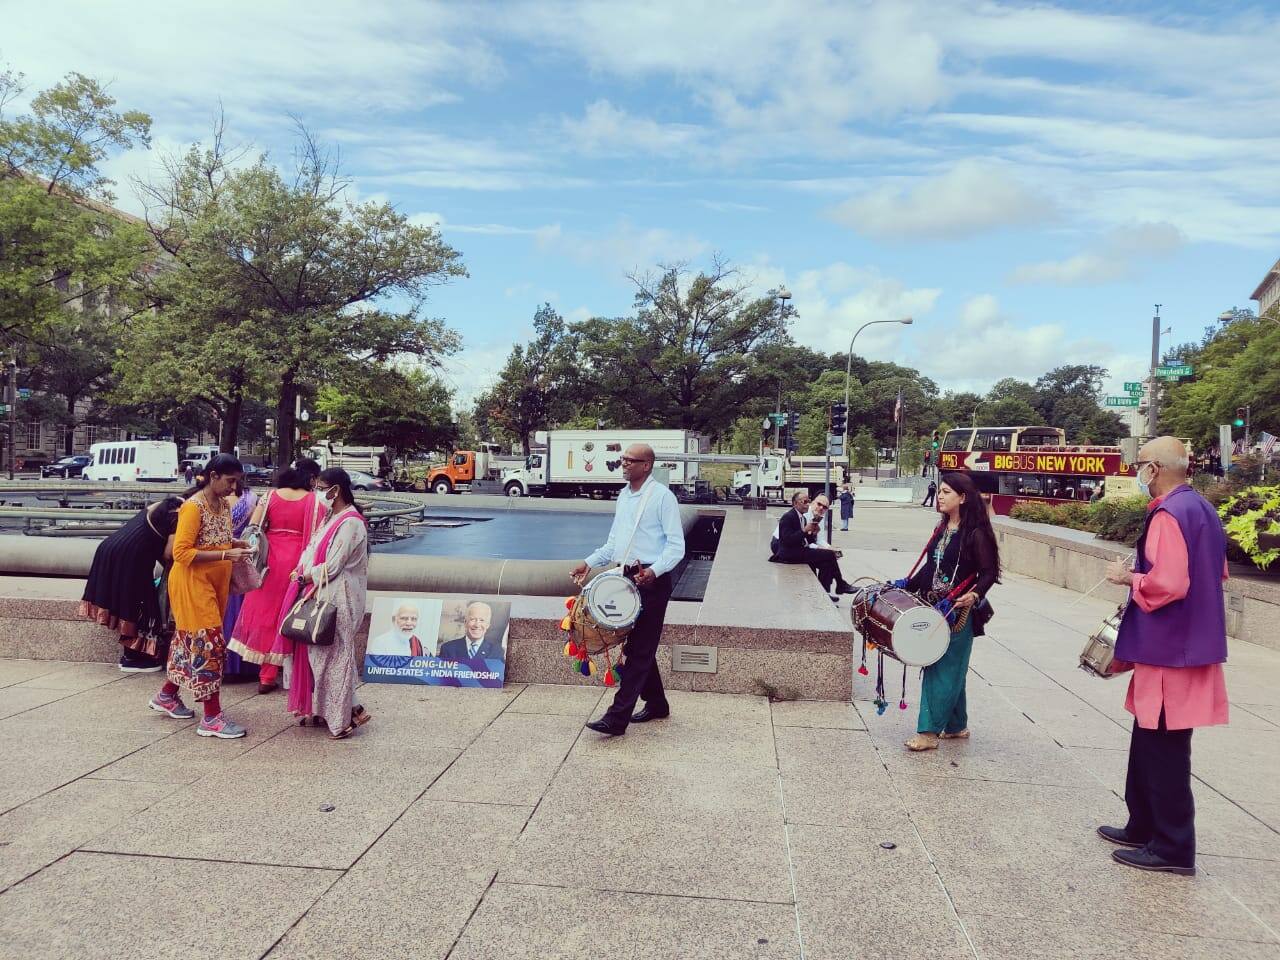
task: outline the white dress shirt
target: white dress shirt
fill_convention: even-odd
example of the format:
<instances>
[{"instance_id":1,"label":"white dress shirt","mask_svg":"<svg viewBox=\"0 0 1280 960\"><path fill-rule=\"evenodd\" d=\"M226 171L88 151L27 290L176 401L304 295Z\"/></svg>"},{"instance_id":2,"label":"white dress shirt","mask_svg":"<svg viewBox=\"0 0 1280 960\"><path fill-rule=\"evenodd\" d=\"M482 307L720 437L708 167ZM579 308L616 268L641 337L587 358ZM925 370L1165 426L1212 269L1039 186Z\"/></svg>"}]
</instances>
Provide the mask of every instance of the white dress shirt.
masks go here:
<instances>
[{"instance_id":1,"label":"white dress shirt","mask_svg":"<svg viewBox=\"0 0 1280 960\"><path fill-rule=\"evenodd\" d=\"M612 562L627 563L638 560L648 565L656 577L672 571L684 556L685 548L683 529L677 499L669 488L654 479L651 475L637 492L628 483L618 495L614 518L607 541L585 559L591 568L599 568ZM632 538L633 528L635 533L628 557L620 556ZM637 527L637 511L643 501L643 511Z\"/></svg>"}]
</instances>

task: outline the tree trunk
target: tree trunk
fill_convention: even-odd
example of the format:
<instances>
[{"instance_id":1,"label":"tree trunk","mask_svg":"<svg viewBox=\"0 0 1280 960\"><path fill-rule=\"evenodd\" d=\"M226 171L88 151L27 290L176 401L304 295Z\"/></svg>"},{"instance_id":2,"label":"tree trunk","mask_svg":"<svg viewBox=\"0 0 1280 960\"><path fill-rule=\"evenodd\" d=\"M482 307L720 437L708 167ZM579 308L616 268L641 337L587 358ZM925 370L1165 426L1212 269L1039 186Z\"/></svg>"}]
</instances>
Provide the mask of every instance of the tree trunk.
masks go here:
<instances>
[{"instance_id":1,"label":"tree trunk","mask_svg":"<svg viewBox=\"0 0 1280 960\"><path fill-rule=\"evenodd\" d=\"M291 464L295 456L294 434L295 426L295 407L298 390L292 373L286 373L282 378L276 411L278 442L277 468L282 468Z\"/></svg>"},{"instance_id":2,"label":"tree trunk","mask_svg":"<svg viewBox=\"0 0 1280 960\"><path fill-rule=\"evenodd\" d=\"M78 395L68 395L64 397L67 404L69 428L65 436L63 456L72 456L74 452L75 431L77 422L75 412L75 406L78 401Z\"/></svg>"},{"instance_id":3,"label":"tree trunk","mask_svg":"<svg viewBox=\"0 0 1280 960\"><path fill-rule=\"evenodd\" d=\"M220 439L220 451L224 453L234 453L237 444L239 427L242 414L244 399L238 386L233 388L232 397L228 402L222 422L222 429Z\"/></svg>"}]
</instances>

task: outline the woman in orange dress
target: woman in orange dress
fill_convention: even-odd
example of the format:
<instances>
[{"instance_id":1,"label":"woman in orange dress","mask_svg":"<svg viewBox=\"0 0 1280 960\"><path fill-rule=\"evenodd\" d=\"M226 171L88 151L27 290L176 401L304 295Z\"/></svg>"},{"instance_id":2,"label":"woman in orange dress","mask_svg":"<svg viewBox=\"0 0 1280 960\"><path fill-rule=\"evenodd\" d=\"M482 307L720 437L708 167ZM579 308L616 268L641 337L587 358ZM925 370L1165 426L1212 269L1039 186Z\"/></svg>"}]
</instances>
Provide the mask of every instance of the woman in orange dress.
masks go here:
<instances>
[{"instance_id":1,"label":"woman in orange dress","mask_svg":"<svg viewBox=\"0 0 1280 960\"><path fill-rule=\"evenodd\" d=\"M200 736L230 739L246 736L247 730L223 715L219 701L226 644L221 628L228 599L232 563L248 554L247 543L233 539L230 512L225 498L235 490L243 472L240 462L229 454L219 454L212 459L197 482L196 492L188 498L179 511L173 550L173 563L168 582L169 599L176 628L169 652L166 683L148 706L181 721L193 718L195 712L183 704L178 691L184 687L203 707L204 715L196 730Z\"/></svg>"}]
</instances>

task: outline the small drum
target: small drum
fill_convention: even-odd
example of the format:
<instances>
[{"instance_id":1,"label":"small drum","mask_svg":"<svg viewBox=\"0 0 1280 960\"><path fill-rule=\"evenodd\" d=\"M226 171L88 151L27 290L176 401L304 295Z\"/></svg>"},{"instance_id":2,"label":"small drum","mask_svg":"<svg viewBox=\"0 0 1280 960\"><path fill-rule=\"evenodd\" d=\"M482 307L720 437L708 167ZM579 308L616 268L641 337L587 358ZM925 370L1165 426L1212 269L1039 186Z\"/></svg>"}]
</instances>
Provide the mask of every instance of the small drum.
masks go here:
<instances>
[{"instance_id":1,"label":"small drum","mask_svg":"<svg viewBox=\"0 0 1280 960\"><path fill-rule=\"evenodd\" d=\"M1095 676L1108 680L1118 675L1113 669L1115 650L1119 628L1125 609L1122 604L1113 615L1105 619L1095 634L1089 639L1080 655L1079 668Z\"/></svg>"},{"instance_id":2,"label":"small drum","mask_svg":"<svg viewBox=\"0 0 1280 960\"><path fill-rule=\"evenodd\" d=\"M641 607L640 590L618 570L600 573L587 583L575 600L570 616L571 628L579 644L591 655L622 643L629 634L639 615Z\"/></svg>"},{"instance_id":3,"label":"small drum","mask_svg":"<svg viewBox=\"0 0 1280 960\"><path fill-rule=\"evenodd\" d=\"M852 616L855 627L865 640L899 661L910 666L926 667L935 663L947 652L952 631L944 616L913 594L898 588L878 585L860 590L852 597Z\"/></svg>"}]
</instances>

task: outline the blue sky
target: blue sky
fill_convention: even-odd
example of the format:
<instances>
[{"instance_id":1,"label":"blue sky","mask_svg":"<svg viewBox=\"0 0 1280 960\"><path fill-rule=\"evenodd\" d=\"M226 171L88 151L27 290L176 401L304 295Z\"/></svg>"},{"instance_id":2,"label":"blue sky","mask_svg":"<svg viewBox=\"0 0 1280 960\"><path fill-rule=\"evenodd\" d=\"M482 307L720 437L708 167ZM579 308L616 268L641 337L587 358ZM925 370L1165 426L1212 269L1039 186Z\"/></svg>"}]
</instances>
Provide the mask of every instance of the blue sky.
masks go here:
<instances>
[{"instance_id":1,"label":"blue sky","mask_svg":"<svg viewBox=\"0 0 1280 960\"><path fill-rule=\"evenodd\" d=\"M419 221L438 223L472 275L434 293L430 309L464 334L465 350L445 366L462 402L485 387L544 299L572 319L630 311L630 272L681 260L697 268L719 253L761 291L785 283L795 295L795 339L818 349L841 350L862 321L913 315L913 327L872 327L857 341L860 354L909 363L948 388L980 388L1004 376L1033 377L1062 362L1102 363L1118 382L1139 378L1148 355L1152 304L1161 303L1175 340L1194 339L1225 308L1242 305L1280 251L1280 141L1273 128L1280 109L1280 17L1275 4L1097 2L1073 5L893 0L793 3L622 3L230 2L194 4L0 1L0 59L26 73L33 92L73 69L107 80L122 104L154 116L154 149L111 162L122 208L138 209L127 179L155 170L159 156L205 136L220 101L234 137L288 162L293 113L340 153L355 196L387 200Z\"/></svg>"}]
</instances>

